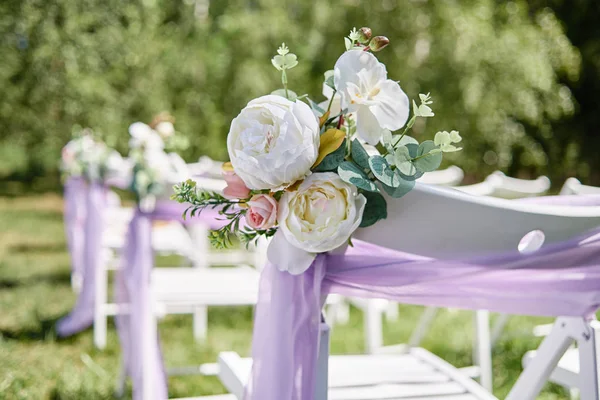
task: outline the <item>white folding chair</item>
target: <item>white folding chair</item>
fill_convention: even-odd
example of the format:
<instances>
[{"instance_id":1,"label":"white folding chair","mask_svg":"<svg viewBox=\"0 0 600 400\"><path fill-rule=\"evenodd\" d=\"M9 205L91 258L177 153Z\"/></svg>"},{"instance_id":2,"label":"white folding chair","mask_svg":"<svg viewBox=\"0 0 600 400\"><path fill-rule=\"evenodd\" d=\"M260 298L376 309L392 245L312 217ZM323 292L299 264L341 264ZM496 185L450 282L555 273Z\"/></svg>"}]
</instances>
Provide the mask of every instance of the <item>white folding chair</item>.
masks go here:
<instances>
[{"instance_id":1,"label":"white folding chair","mask_svg":"<svg viewBox=\"0 0 600 400\"><path fill-rule=\"evenodd\" d=\"M401 199L388 199L388 218L375 226L357 231L356 238L392 249L430 257L449 257L467 254L482 254L515 250L526 235L535 231L543 231L546 243L559 242L600 226L600 207L582 207L576 208L536 205L486 197L475 197L453 190L417 184L413 191ZM319 365L321 375L318 381L325 385L329 376L329 398L338 400L353 399L424 399L429 398L453 400L496 399L491 394L452 366L420 348L409 348L404 354L394 355L330 356L328 373L326 363ZM580 318L558 318L552 335L543 342L534 361L524 371L508 396L508 400L534 400L567 347L570 338L586 335L580 369L587 371L581 400L598 400L600 378L596 362L599 339L595 334L595 324ZM248 378L251 360L237 357L231 353L223 353L219 358L221 381L239 399ZM481 368L491 369L491 354L479 354ZM417 231L405 236L402 241L396 240L398 230L410 226ZM322 395L315 400L326 400L327 386L316 389ZM320 341L323 345L321 355L328 355L326 336ZM425 211L429 218L421 218ZM320 355L320 360L328 359Z\"/></svg>"},{"instance_id":2,"label":"white folding chair","mask_svg":"<svg viewBox=\"0 0 600 400\"><path fill-rule=\"evenodd\" d=\"M559 360L556 368L552 373L550 380L568 389L572 392L572 397L576 397L576 394L579 390L581 383L587 378L580 376L580 365L581 361L579 355L581 350L581 346L586 346L587 343L581 343L582 336L577 333L579 332L567 331L564 336L551 338L552 341L566 340L565 336L570 338L579 348L572 347L568 349L563 357ZM572 177L566 180L560 192L560 195L577 195L600 194L600 187L584 185L577 179ZM547 336L552 334L552 325L539 325L534 330L535 336ZM523 358L523 367L529 365L537 355L537 351L529 351ZM591 326L594 331L593 335L598 335L600 325L594 320ZM584 374L589 372L584 370Z\"/></svg>"}]
</instances>

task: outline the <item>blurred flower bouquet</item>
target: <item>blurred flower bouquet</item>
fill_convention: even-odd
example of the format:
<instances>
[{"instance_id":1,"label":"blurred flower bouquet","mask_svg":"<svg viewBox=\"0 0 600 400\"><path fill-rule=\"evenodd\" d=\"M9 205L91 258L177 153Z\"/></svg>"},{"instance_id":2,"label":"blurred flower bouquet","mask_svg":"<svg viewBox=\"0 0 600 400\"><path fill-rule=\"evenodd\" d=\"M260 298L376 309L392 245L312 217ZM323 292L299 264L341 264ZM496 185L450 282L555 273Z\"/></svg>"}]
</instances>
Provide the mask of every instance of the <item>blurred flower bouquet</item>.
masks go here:
<instances>
[{"instance_id":1,"label":"blurred flower bouquet","mask_svg":"<svg viewBox=\"0 0 600 400\"><path fill-rule=\"evenodd\" d=\"M330 98L319 105L306 95L298 95L288 88L288 72L298 64L297 57L283 43L271 61L274 67L281 72L282 88L251 101L232 122L227 140L230 163L225 164L224 175L228 185L222 194L198 190L191 179L176 186L173 199L191 205L186 212L193 216L208 207L217 208L229 222L220 229L211 232L211 241L217 248L231 245L231 235L237 235L246 245L261 237L273 237L268 250L268 259L282 270L295 274L304 273L318 253L330 251L351 242L351 235L357 228L370 226L387 217L386 204L382 191L397 199L411 191L420 175L439 168L443 153L461 150L455 146L462 139L457 131L436 133L433 140L419 142L408 134L417 119L433 117L431 95L419 94L419 103L412 101L412 115L409 120L411 104L397 81L388 79L386 68L374 55L390 43L384 36L372 36L370 28L352 29L345 41L346 50L336 62L334 69L325 73L324 93Z\"/></svg>"},{"instance_id":2,"label":"blurred flower bouquet","mask_svg":"<svg viewBox=\"0 0 600 400\"><path fill-rule=\"evenodd\" d=\"M64 146L61 153L60 169L64 179L80 177L93 182L103 181L117 174L122 169L124 161L120 154L115 150L106 145L104 142L96 137L91 129L86 128L82 130L78 130L73 134L73 138Z\"/></svg>"},{"instance_id":3,"label":"blurred flower bouquet","mask_svg":"<svg viewBox=\"0 0 600 400\"><path fill-rule=\"evenodd\" d=\"M130 137L129 144L129 158L133 164L132 169L131 190L135 193L137 200L141 203L145 198L149 208L153 207L153 198L159 196L165 192L165 183L175 181L185 174L186 164L178 154L172 152L167 154L166 150L174 150L187 146L186 139L176 134L174 126L174 118L167 113L161 113L155 117L150 125L140 122L133 123L129 128Z\"/></svg>"}]
</instances>

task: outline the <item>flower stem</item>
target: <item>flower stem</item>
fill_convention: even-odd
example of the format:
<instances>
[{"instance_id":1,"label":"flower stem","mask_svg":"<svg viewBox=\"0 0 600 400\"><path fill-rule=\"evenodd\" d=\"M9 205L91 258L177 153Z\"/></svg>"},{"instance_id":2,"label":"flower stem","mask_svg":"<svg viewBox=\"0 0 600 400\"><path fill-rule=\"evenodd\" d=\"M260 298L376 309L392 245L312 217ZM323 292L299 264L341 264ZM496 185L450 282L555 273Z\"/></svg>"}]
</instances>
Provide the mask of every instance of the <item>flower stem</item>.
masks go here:
<instances>
[{"instance_id":1,"label":"flower stem","mask_svg":"<svg viewBox=\"0 0 600 400\"><path fill-rule=\"evenodd\" d=\"M284 87L285 93L286 98L289 100L288 83L286 71L285 69L282 69L282 83Z\"/></svg>"},{"instance_id":2,"label":"flower stem","mask_svg":"<svg viewBox=\"0 0 600 400\"><path fill-rule=\"evenodd\" d=\"M330 99L326 112L329 112L331 108L333 100L337 92L337 90L335 89L333 89L333 93Z\"/></svg>"}]
</instances>

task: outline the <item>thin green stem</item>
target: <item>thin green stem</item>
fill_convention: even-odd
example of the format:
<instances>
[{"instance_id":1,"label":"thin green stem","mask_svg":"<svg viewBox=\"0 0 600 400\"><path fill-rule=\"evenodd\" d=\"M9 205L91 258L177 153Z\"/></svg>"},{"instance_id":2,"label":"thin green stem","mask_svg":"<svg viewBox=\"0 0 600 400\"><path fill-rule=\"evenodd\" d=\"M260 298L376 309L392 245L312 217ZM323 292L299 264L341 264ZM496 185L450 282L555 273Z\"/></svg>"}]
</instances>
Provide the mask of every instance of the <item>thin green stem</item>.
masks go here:
<instances>
[{"instance_id":1,"label":"thin green stem","mask_svg":"<svg viewBox=\"0 0 600 400\"><path fill-rule=\"evenodd\" d=\"M337 91L336 89L333 89L333 93L329 101L328 106L326 112L326 113L330 112L330 111L332 104L334 98Z\"/></svg>"},{"instance_id":2,"label":"thin green stem","mask_svg":"<svg viewBox=\"0 0 600 400\"><path fill-rule=\"evenodd\" d=\"M289 100L288 83L286 71L285 69L282 69L282 83L284 87L285 93L286 98Z\"/></svg>"}]
</instances>

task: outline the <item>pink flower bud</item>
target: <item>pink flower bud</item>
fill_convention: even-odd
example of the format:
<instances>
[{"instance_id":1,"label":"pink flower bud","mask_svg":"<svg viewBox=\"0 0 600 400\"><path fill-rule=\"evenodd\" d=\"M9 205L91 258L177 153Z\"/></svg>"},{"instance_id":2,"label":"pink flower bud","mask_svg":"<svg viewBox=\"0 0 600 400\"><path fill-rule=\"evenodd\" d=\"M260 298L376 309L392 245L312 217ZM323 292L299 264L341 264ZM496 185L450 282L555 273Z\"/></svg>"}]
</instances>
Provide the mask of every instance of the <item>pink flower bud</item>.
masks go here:
<instances>
[{"instance_id":1,"label":"pink flower bud","mask_svg":"<svg viewBox=\"0 0 600 400\"><path fill-rule=\"evenodd\" d=\"M250 193L250 189L247 188L243 180L237 175L233 172L224 172L223 176L228 186L223 190L223 194L225 198L232 199L244 199L248 197Z\"/></svg>"}]
</instances>

